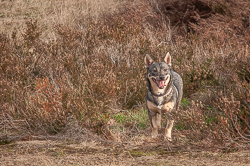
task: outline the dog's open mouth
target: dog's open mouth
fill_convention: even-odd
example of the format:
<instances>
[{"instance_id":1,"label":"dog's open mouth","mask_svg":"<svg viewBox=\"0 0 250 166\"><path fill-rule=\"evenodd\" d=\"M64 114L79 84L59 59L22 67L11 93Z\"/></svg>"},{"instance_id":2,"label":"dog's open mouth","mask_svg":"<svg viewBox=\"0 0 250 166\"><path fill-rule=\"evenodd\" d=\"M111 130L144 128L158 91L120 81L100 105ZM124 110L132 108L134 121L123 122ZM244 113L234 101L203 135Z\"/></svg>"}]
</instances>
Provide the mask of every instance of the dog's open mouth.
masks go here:
<instances>
[{"instance_id":1,"label":"dog's open mouth","mask_svg":"<svg viewBox=\"0 0 250 166\"><path fill-rule=\"evenodd\" d=\"M157 85L160 89L161 89L165 88L163 87L167 85L165 85L165 80L163 80L157 81L156 79L152 78L152 79Z\"/></svg>"}]
</instances>

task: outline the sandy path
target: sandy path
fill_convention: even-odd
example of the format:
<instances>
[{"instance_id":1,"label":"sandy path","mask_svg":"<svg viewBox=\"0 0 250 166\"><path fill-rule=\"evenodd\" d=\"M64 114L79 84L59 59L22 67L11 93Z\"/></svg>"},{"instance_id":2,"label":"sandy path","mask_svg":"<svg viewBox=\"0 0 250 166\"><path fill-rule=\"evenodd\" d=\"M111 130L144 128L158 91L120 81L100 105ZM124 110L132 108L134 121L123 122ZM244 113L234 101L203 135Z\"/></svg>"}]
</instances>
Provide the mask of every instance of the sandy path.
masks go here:
<instances>
[{"instance_id":1,"label":"sandy path","mask_svg":"<svg viewBox=\"0 0 250 166\"><path fill-rule=\"evenodd\" d=\"M1 154L0 159L0 165L3 166L16 165L20 166L25 165L97 165L147 165L238 165L250 165L250 151L245 151L230 153L219 153L204 151L187 151L185 152L181 151L177 152L165 151L159 152L160 149L148 150L145 148L140 147L134 148L128 148L120 146L114 146L116 147L102 145L102 146L92 143L69 144L64 142L47 140L48 141L22 141L0 146L0 150Z\"/></svg>"}]
</instances>

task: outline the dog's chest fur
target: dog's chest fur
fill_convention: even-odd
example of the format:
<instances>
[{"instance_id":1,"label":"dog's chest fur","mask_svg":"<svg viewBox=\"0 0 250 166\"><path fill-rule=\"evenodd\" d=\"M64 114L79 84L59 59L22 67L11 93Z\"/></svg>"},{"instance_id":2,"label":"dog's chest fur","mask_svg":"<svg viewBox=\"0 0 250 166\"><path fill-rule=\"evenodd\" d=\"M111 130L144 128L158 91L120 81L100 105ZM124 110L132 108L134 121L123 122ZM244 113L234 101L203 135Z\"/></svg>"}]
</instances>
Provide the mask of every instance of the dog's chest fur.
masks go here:
<instances>
[{"instance_id":1,"label":"dog's chest fur","mask_svg":"<svg viewBox=\"0 0 250 166\"><path fill-rule=\"evenodd\" d=\"M171 90L166 95L157 97L158 96L153 96L151 92L149 90L148 95L147 105L150 111L152 111L160 113L170 112L174 107L175 103L174 100L171 99L171 96L173 92L171 88Z\"/></svg>"}]
</instances>

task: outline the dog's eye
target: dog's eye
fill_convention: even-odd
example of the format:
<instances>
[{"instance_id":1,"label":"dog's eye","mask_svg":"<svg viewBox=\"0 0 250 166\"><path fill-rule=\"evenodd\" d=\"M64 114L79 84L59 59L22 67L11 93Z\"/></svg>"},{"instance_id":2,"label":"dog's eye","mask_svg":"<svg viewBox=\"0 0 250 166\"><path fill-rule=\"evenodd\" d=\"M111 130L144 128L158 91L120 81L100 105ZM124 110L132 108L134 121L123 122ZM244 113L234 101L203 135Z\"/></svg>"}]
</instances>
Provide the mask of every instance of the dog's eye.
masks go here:
<instances>
[{"instance_id":1,"label":"dog's eye","mask_svg":"<svg viewBox=\"0 0 250 166\"><path fill-rule=\"evenodd\" d=\"M157 72L157 68L155 68L154 67L153 72Z\"/></svg>"},{"instance_id":2,"label":"dog's eye","mask_svg":"<svg viewBox=\"0 0 250 166\"><path fill-rule=\"evenodd\" d=\"M165 69L163 69L164 72L168 72L167 71L166 67Z\"/></svg>"}]
</instances>

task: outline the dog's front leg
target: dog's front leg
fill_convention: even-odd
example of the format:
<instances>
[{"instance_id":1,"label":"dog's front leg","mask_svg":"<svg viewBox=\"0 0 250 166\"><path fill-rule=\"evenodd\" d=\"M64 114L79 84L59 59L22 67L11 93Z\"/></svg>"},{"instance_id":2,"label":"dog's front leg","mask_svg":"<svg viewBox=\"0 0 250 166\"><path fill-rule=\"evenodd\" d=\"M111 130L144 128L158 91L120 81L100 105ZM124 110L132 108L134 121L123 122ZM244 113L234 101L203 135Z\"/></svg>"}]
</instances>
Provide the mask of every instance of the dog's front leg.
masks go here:
<instances>
[{"instance_id":1,"label":"dog's front leg","mask_svg":"<svg viewBox=\"0 0 250 166\"><path fill-rule=\"evenodd\" d=\"M156 138L158 134L158 128L162 127L161 126L161 114L159 113L154 113L150 115L151 119L152 129L152 138Z\"/></svg>"},{"instance_id":2,"label":"dog's front leg","mask_svg":"<svg viewBox=\"0 0 250 166\"><path fill-rule=\"evenodd\" d=\"M173 126L174 120L170 119L172 120L168 119L167 121L167 125L165 131L165 139L169 140L167 141L172 141L171 134Z\"/></svg>"}]
</instances>

